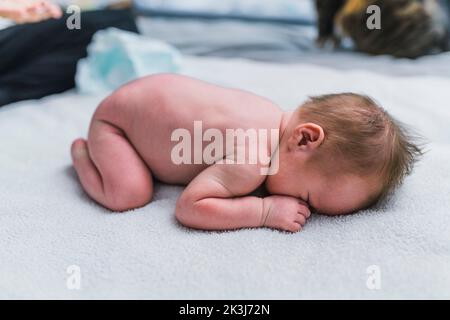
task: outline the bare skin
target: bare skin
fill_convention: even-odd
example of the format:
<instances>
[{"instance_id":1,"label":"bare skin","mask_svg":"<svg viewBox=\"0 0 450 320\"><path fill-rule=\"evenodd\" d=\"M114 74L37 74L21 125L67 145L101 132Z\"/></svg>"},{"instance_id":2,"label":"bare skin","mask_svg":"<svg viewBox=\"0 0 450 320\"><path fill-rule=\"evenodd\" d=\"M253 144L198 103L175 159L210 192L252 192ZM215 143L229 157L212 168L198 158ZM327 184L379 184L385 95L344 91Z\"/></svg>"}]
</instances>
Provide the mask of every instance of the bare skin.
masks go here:
<instances>
[{"instance_id":1,"label":"bare skin","mask_svg":"<svg viewBox=\"0 0 450 320\"><path fill-rule=\"evenodd\" d=\"M102 205L114 211L123 211L143 206L151 201L153 194L153 179L172 184L187 185L176 205L176 217L182 224L194 228L210 230L223 230L250 227L269 227L294 232L301 230L310 214L310 205L320 212L331 214L343 214L359 209L373 191L373 184L360 178L351 176L341 176L331 180L309 165L307 161L324 140L324 133L321 127L310 123L300 124L293 120L296 113L285 113L269 100L247 92L217 86L183 76L166 74L147 77L133 82L123 87L104 100L95 112L90 127L88 140L76 139L72 146L73 163L83 187L92 198ZM203 130L218 129L225 135L226 129L254 129L279 130L281 138L277 149L280 153L280 167L276 174L268 176L261 174L262 164L225 164L221 163L175 164L170 156L176 142L171 140L172 133L179 128L187 129L193 135L193 121L202 121ZM264 198L248 195L264 184L271 195ZM268 142L264 147L272 155L271 146ZM236 142L235 149L247 147ZM231 156L225 153L225 158Z\"/></svg>"},{"instance_id":2,"label":"bare skin","mask_svg":"<svg viewBox=\"0 0 450 320\"><path fill-rule=\"evenodd\" d=\"M49 1L43 0L0 0L0 17L8 18L18 23L32 23L41 21L53 18L59 18L62 16L62 12L59 6L54 4Z\"/></svg>"}]
</instances>

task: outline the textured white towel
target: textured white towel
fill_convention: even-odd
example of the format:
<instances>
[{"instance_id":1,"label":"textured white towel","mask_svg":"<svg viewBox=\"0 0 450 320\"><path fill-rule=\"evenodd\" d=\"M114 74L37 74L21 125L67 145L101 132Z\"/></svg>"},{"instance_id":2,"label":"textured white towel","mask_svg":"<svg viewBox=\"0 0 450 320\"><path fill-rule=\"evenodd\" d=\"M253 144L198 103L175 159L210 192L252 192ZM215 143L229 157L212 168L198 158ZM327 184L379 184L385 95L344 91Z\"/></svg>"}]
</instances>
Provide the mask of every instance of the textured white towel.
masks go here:
<instances>
[{"instance_id":1,"label":"textured white towel","mask_svg":"<svg viewBox=\"0 0 450 320\"><path fill-rule=\"evenodd\" d=\"M429 151L414 173L391 201L382 207L350 216L333 218L313 216L303 232L291 234L265 229L224 232L205 232L186 229L177 224L173 216L175 200L183 188L170 186L157 186L154 203L129 213L112 214L90 200L83 192L71 167L69 149L72 139L86 134L90 118L101 97L85 97L70 93L44 99L40 102L30 101L0 109L0 298L339 298L450 298L450 107L450 74L411 76L390 76L365 70L344 71L310 64L274 65L235 60L201 59L188 58L186 62L188 74L221 84L247 89L271 98L285 109L293 109L309 95L343 91L363 92L373 96L393 115L417 128L430 140ZM373 265L380 271L381 289L372 291L367 287L368 267ZM374 70L381 68L395 73L397 64L388 59L371 60ZM67 273L67 267L77 265L81 272L81 290L70 290L77 279ZM423 64L434 60L400 63L402 74L407 68L410 74ZM436 63L450 64L450 55L436 57Z\"/></svg>"}]
</instances>

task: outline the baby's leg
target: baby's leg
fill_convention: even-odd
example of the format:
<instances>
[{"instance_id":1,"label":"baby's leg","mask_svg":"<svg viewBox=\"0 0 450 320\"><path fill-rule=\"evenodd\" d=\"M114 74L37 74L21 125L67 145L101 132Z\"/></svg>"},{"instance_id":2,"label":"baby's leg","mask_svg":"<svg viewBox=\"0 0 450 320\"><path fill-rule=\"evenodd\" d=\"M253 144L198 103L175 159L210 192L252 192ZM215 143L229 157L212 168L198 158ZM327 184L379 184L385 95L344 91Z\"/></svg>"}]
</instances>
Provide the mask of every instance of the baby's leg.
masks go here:
<instances>
[{"instance_id":1,"label":"baby's leg","mask_svg":"<svg viewBox=\"0 0 450 320\"><path fill-rule=\"evenodd\" d=\"M115 211L123 211L143 206L151 201L153 190L152 176L149 169L120 129L107 122L94 119L90 128L88 141L77 139L72 145L72 156L75 169L86 192L95 200L104 206Z\"/></svg>"}]
</instances>

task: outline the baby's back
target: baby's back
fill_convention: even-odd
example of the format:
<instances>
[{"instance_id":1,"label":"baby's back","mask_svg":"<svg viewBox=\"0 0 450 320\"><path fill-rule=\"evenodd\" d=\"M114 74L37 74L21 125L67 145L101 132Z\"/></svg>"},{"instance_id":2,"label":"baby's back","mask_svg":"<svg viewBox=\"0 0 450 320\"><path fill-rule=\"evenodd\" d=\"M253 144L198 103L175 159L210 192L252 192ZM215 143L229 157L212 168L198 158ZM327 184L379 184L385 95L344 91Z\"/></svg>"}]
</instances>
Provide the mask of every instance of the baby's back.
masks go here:
<instances>
[{"instance_id":1,"label":"baby's back","mask_svg":"<svg viewBox=\"0 0 450 320\"><path fill-rule=\"evenodd\" d=\"M279 129L282 113L280 109L272 102L256 95L243 91L221 87L183 76L165 74L146 77L131 83L121 88L108 98L108 103L103 103L98 109L93 119L106 121L123 130L127 138L152 171L154 177L166 183L181 184L187 184L201 171L212 163L203 157L203 150L215 139L203 134L209 129L217 129L209 132L214 136L219 132L226 138L226 130L249 129L259 130L264 129ZM190 142L190 145L180 149L180 143ZM180 164L180 159L188 160ZM216 157L220 160L220 152Z\"/></svg>"}]
</instances>

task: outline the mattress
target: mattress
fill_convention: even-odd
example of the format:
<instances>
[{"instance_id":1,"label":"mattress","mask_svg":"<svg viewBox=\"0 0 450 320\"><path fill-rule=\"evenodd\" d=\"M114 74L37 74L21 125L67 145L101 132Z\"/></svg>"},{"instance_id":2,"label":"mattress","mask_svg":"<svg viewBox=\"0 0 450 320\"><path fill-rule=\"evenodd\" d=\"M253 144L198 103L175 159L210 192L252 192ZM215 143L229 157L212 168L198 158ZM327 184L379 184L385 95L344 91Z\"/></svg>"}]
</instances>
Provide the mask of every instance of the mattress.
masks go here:
<instances>
[{"instance_id":1,"label":"mattress","mask_svg":"<svg viewBox=\"0 0 450 320\"><path fill-rule=\"evenodd\" d=\"M353 215L340 217L313 216L303 231L295 234L266 229L248 229L224 232L210 232L188 229L178 224L174 217L175 202L183 187L157 184L154 202L145 207L125 213L112 213L90 200L83 191L71 165L69 146L75 138L86 135L91 116L102 96L81 96L72 91L37 101L26 101L0 109L0 298L79 299L99 298L174 299L341 299L450 298L450 107L450 55L444 54L415 61L369 58L357 55L339 55L335 58L305 56L305 61L292 64L265 63L238 59L185 57L183 74L222 85L246 89L269 98L286 110L293 110L310 95L346 91L364 93L374 97L395 117L409 124L428 139L427 152L412 174L393 197L379 206Z\"/></svg>"}]
</instances>

